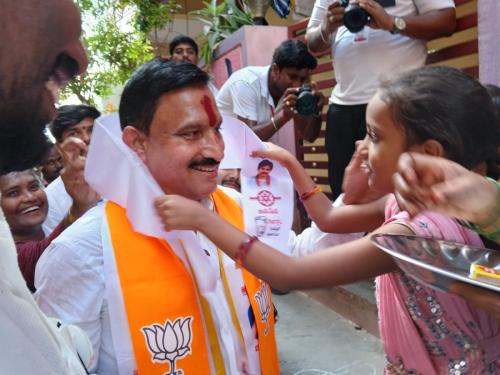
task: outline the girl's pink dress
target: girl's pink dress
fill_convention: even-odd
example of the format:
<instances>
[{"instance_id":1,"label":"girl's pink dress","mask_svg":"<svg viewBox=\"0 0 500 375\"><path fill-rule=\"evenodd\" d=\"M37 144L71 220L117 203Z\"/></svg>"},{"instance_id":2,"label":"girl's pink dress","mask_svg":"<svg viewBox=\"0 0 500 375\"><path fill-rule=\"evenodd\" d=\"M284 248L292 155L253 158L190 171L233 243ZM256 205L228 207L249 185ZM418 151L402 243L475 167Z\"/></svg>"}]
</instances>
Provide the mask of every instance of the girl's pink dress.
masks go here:
<instances>
[{"instance_id":1,"label":"girl's pink dress","mask_svg":"<svg viewBox=\"0 0 500 375\"><path fill-rule=\"evenodd\" d=\"M379 320L380 334L389 363L386 369L386 374L500 374L500 330L496 320L485 312L468 303L460 297L430 288L416 281L400 271L378 276L376 281L377 287L376 291L379 309ZM400 223L412 228L417 235L459 242L472 245L483 246L481 239L476 233L458 224L455 220L439 214L426 212L410 220L407 212L400 212L393 195L386 204L386 223Z\"/></svg>"}]
</instances>

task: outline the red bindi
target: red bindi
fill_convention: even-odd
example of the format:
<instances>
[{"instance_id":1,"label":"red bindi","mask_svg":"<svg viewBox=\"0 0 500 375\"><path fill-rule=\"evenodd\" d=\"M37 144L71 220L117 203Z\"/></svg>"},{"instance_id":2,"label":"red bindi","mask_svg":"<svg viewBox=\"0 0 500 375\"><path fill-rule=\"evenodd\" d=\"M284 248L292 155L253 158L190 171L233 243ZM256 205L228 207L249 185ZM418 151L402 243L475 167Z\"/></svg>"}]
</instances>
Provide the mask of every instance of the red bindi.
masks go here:
<instances>
[{"instance_id":1,"label":"red bindi","mask_svg":"<svg viewBox=\"0 0 500 375\"><path fill-rule=\"evenodd\" d=\"M206 95L205 94L202 100L201 99L201 104L202 104L208 117L210 127L215 127L217 123L217 117L214 108L212 104L212 100Z\"/></svg>"}]
</instances>

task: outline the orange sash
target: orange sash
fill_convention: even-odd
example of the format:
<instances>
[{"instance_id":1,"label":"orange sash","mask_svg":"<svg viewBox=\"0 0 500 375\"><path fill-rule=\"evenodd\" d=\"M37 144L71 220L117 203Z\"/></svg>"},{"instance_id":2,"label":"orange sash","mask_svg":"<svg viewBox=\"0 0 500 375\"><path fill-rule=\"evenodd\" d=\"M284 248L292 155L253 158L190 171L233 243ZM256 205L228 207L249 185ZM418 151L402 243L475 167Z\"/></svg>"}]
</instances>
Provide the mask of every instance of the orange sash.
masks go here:
<instances>
[{"instance_id":1,"label":"orange sash","mask_svg":"<svg viewBox=\"0 0 500 375\"><path fill-rule=\"evenodd\" d=\"M196 286L190 274L166 241L144 235L134 232L126 217L126 210L110 201L106 205L106 215L125 307L135 357L139 374L148 374L163 373L167 370L183 369L184 374L210 374L209 352L206 347L207 335L204 328L202 312L198 303ZM274 330L274 317L269 287L246 271L242 271L245 285L256 320L258 334L260 362L262 374L269 375L279 374L279 367ZM216 209L220 216L239 228L243 227L242 212L239 206L218 189L212 196Z\"/></svg>"},{"instance_id":2,"label":"orange sash","mask_svg":"<svg viewBox=\"0 0 500 375\"><path fill-rule=\"evenodd\" d=\"M267 375L280 374L278 356L275 337L274 316L274 310L271 297L271 292L269 286L244 269L242 269L245 286L255 317L258 335L260 363L262 374ZM243 216L241 207L234 201L221 191L217 190L212 196L217 213L227 221L240 230L244 230Z\"/></svg>"}]
</instances>

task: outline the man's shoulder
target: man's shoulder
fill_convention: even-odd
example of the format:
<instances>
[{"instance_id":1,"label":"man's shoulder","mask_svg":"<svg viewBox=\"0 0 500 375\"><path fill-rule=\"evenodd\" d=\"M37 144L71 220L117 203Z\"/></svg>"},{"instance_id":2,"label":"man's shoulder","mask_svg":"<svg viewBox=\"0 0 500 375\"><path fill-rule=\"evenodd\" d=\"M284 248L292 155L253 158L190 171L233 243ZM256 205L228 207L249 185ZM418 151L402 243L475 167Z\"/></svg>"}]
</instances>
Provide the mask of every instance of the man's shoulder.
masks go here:
<instances>
[{"instance_id":1,"label":"man's shoulder","mask_svg":"<svg viewBox=\"0 0 500 375\"><path fill-rule=\"evenodd\" d=\"M51 247L62 247L70 249L72 253L85 252L92 250L91 253L102 253L101 227L104 214L104 205L102 202L89 210L65 230L52 242Z\"/></svg>"},{"instance_id":2,"label":"man's shoulder","mask_svg":"<svg viewBox=\"0 0 500 375\"><path fill-rule=\"evenodd\" d=\"M264 75L267 76L270 66L248 66L243 68L242 68L232 74L230 78L233 82L238 81L244 81L250 84L254 83L259 82Z\"/></svg>"}]
</instances>

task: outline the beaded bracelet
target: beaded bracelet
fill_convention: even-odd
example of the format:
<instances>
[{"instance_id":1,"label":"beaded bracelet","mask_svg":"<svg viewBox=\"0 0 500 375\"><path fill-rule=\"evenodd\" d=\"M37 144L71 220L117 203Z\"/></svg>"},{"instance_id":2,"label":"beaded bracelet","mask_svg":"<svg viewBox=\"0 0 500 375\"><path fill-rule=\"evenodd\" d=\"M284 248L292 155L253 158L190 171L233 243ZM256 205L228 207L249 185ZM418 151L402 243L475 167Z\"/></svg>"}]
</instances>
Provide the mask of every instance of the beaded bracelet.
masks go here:
<instances>
[{"instance_id":1,"label":"beaded bracelet","mask_svg":"<svg viewBox=\"0 0 500 375\"><path fill-rule=\"evenodd\" d=\"M239 245L238 250L235 257L235 261L237 265L237 266L241 267L243 266L243 262L248 253L249 252L252 245L255 241L258 241L258 238L256 236L252 236L248 238L248 239L244 241Z\"/></svg>"},{"instance_id":2,"label":"beaded bracelet","mask_svg":"<svg viewBox=\"0 0 500 375\"><path fill-rule=\"evenodd\" d=\"M313 189L311 191L303 193L300 195L299 200L302 202L306 201L308 199L317 193L322 192L322 190L319 186L315 185Z\"/></svg>"}]
</instances>

